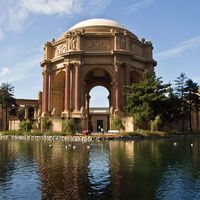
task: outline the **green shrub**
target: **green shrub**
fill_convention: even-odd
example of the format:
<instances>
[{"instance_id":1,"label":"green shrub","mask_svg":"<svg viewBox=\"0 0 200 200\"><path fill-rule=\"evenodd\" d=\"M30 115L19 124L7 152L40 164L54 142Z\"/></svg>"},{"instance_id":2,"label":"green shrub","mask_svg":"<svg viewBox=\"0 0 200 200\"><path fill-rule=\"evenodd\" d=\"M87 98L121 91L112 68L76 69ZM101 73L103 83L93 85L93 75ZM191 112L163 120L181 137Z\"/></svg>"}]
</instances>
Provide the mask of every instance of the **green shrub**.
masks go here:
<instances>
[{"instance_id":1,"label":"green shrub","mask_svg":"<svg viewBox=\"0 0 200 200\"><path fill-rule=\"evenodd\" d=\"M5 130L7 131L3 131L2 130L1 135L24 135L23 132L15 130Z\"/></svg>"},{"instance_id":2,"label":"green shrub","mask_svg":"<svg viewBox=\"0 0 200 200\"><path fill-rule=\"evenodd\" d=\"M52 124L51 119L49 119L45 117L43 118L42 119L42 128L45 130L49 130L51 125Z\"/></svg>"},{"instance_id":3,"label":"green shrub","mask_svg":"<svg viewBox=\"0 0 200 200\"><path fill-rule=\"evenodd\" d=\"M32 128L32 121L28 120L20 122L19 127L21 131L30 131Z\"/></svg>"},{"instance_id":4,"label":"green shrub","mask_svg":"<svg viewBox=\"0 0 200 200\"><path fill-rule=\"evenodd\" d=\"M117 117L114 117L112 121L112 126L113 124L114 129L118 130L122 129L120 130L125 130L125 128L123 124L123 122L120 118L116 116Z\"/></svg>"},{"instance_id":5,"label":"green shrub","mask_svg":"<svg viewBox=\"0 0 200 200\"><path fill-rule=\"evenodd\" d=\"M42 136L44 134L42 132L38 131L32 131L28 133L28 135L35 136Z\"/></svg>"},{"instance_id":6,"label":"green shrub","mask_svg":"<svg viewBox=\"0 0 200 200\"><path fill-rule=\"evenodd\" d=\"M75 133L75 124L73 119L70 119L66 118L66 119L62 121L62 130L65 132L73 134Z\"/></svg>"},{"instance_id":7,"label":"green shrub","mask_svg":"<svg viewBox=\"0 0 200 200\"><path fill-rule=\"evenodd\" d=\"M66 134L67 133L59 132L48 131L43 134L46 136L65 136Z\"/></svg>"},{"instance_id":8,"label":"green shrub","mask_svg":"<svg viewBox=\"0 0 200 200\"><path fill-rule=\"evenodd\" d=\"M161 120L159 115L157 116L156 116L155 120L151 121L151 131L160 131L163 125L162 120Z\"/></svg>"}]
</instances>

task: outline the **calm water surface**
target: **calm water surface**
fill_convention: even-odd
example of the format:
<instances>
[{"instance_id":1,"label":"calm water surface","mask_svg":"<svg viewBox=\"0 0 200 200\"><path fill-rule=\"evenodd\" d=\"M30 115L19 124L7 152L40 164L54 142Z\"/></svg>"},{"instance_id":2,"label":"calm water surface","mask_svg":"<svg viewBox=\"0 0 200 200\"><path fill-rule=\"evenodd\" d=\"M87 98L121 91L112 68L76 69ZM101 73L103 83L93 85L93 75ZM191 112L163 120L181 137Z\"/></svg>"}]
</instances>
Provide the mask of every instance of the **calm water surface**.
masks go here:
<instances>
[{"instance_id":1,"label":"calm water surface","mask_svg":"<svg viewBox=\"0 0 200 200\"><path fill-rule=\"evenodd\" d=\"M52 142L0 140L0 199L4 200L18 199L22 200L53 199L93 199L119 199L126 200L139 199L144 200L149 199L180 200L200 199L200 138L196 137L194 138L151 140L143 140L134 142L128 141L113 141L90 143L72 142L74 143L62 142ZM49 144L53 144L53 148L49 148ZM176 141L176 146L173 145Z\"/></svg>"}]
</instances>

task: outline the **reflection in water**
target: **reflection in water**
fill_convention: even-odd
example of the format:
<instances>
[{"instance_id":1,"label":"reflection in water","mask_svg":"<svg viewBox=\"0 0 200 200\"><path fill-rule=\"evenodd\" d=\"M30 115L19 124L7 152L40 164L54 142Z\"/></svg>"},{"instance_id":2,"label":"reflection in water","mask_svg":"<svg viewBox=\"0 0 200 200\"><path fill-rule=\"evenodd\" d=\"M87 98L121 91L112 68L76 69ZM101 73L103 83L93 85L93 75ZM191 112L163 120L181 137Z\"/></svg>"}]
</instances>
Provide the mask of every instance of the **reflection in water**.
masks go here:
<instances>
[{"instance_id":1,"label":"reflection in water","mask_svg":"<svg viewBox=\"0 0 200 200\"><path fill-rule=\"evenodd\" d=\"M98 196L103 193L106 188L109 184L110 183L109 164L110 164L109 157L109 151L108 149L104 149L104 145L102 142L101 144L95 145L95 148L91 148L89 154L89 163L88 170L89 168L88 176L90 185L89 194L91 196Z\"/></svg>"},{"instance_id":2,"label":"reflection in water","mask_svg":"<svg viewBox=\"0 0 200 200\"><path fill-rule=\"evenodd\" d=\"M166 200L170 199L200 199L200 143L198 137L192 138L156 140L143 140L135 142L125 141L115 141L95 143L85 143L77 142L71 143L63 142L53 142L53 148L49 148L50 142L0 140L0 199L46 199L121 199L162 199ZM174 142L176 142L177 146L173 146ZM90 144L90 150L86 147ZM194 143L192 148L190 143ZM72 146L76 146L75 150Z\"/></svg>"}]
</instances>

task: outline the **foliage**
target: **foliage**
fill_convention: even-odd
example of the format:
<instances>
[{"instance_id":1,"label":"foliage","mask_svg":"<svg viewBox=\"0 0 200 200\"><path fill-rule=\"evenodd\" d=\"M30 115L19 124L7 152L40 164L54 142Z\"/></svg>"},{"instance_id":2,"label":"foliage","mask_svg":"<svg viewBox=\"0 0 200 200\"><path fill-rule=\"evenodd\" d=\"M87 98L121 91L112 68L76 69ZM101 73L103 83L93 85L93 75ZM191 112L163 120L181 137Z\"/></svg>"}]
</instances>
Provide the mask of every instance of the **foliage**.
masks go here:
<instances>
[{"instance_id":1,"label":"foliage","mask_svg":"<svg viewBox=\"0 0 200 200\"><path fill-rule=\"evenodd\" d=\"M11 84L7 83L2 83L0 86L0 104L1 104L3 109L5 109L6 117L6 130L8 130L8 118L7 114L10 108L12 108L15 104L16 106L16 102L14 98L14 88Z\"/></svg>"},{"instance_id":2,"label":"foliage","mask_svg":"<svg viewBox=\"0 0 200 200\"><path fill-rule=\"evenodd\" d=\"M27 135L36 136L42 136L43 134L43 133L37 130L29 132L27 132Z\"/></svg>"},{"instance_id":3,"label":"foliage","mask_svg":"<svg viewBox=\"0 0 200 200\"><path fill-rule=\"evenodd\" d=\"M20 107L18 111L20 121L22 121L24 119L25 115L25 108L24 107Z\"/></svg>"},{"instance_id":4,"label":"foliage","mask_svg":"<svg viewBox=\"0 0 200 200\"><path fill-rule=\"evenodd\" d=\"M56 132L48 131L43 134L46 136L64 136L67 134L62 132Z\"/></svg>"},{"instance_id":5,"label":"foliage","mask_svg":"<svg viewBox=\"0 0 200 200\"><path fill-rule=\"evenodd\" d=\"M62 121L62 129L64 132L73 133L71 134L75 133L75 124L73 119L70 119L66 118L66 119Z\"/></svg>"},{"instance_id":6,"label":"foliage","mask_svg":"<svg viewBox=\"0 0 200 200\"><path fill-rule=\"evenodd\" d=\"M168 135L168 133L161 131L157 131L143 130L142 129L132 132L121 132L120 135L123 136L131 136L129 137L134 136L155 136Z\"/></svg>"},{"instance_id":7,"label":"foliage","mask_svg":"<svg viewBox=\"0 0 200 200\"><path fill-rule=\"evenodd\" d=\"M17 106L14 105L10 107L9 116L17 116L17 110L18 110Z\"/></svg>"},{"instance_id":8,"label":"foliage","mask_svg":"<svg viewBox=\"0 0 200 200\"><path fill-rule=\"evenodd\" d=\"M20 130L23 131L30 131L32 128L32 121L28 120L24 121L21 121L19 125Z\"/></svg>"},{"instance_id":9,"label":"foliage","mask_svg":"<svg viewBox=\"0 0 200 200\"><path fill-rule=\"evenodd\" d=\"M113 124L114 129L118 130L122 129L120 130L125 130L125 128L123 124L123 122L119 117L115 116L112 121L112 126Z\"/></svg>"},{"instance_id":10,"label":"foliage","mask_svg":"<svg viewBox=\"0 0 200 200\"><path fill-rule=\"evenodd\" d=\"M185 91L186 92L185 96L185 100L187 101L189 109L188 112L189 110L189 130L192 131L192 111L198 112L200 109L200 99L198 93L199 87L197 83L195 83L190 79L189 78L186 82L186 86Z\"/></svg>"},{"instance_id":11,"label":"foliage","mask_svg":"<svg viewBox=\"0 0 200 200\"><path fill-rule=\"evenodd\" d=\"M177 106L180 119L181 117L182 123L182 130L183 132L185 128L184 127L184 120L187 116L188 112L188 105L185 98L186 92L186 86L187 78L184 73L181 73L177 78L175 81L175 95L177 96L178 100L179 100Z\"/></svg>"},{"instance_id":12,"label":"foliage","mask_svg":"<svg viewBox=\"0 0 200 200\"><path fill-rule=\"evenodd\" d=\"M42 119L42 128L46 130L49 130L51 125L52 125L51 119L49 119L45 117L43 118Z\"/></svg>"},{"instance_id":13,"label":"foliage","mask_svg":"<svg viewBox=\"0 0 200 200\"><path fill-rule=\"evenodd\" d=\"M29 119L33 119L34 117L34 107L33 106L29 106L28 109L28 117Z\"/></svg>"},{"instance_id":14,"label":"foliage","mask_svg":"<svg viewBox=\"0 0 200 200\"><path fill-rule=\"evenodd\" d=\"M150 121L155 119L155 117L159 115L163 122L168 121L170 115L165 116L167 101L169 104L166 94L168 93L170 84L162 84L161 77L157 79L155 73L152 73L147 70L145 70L143 74L142 81L136 84L134 83L130 86L126 86L126 88L131 92L127 93L126 92L128 102L128 106L125 106L124 109L133 116L134 120L134 124L138 127L141 125L142 121L143 121L149 124Z\"/></svg>"},{"instance_id":15,"label":"foliage","mask_svg":"<svg viewBox=\"0 0 200 200\"><path fill-rule=\"evenodd\" d=\"M1 135L24 135L23 132L15 130L5 130L7 131L3 131L2 130Z\"/></svg>"},{"instance_id":16,"label":"foliage","mask_svg":"<svg viewBox=\"0 0 200 200\"><path fill-rule=\"evenodd\" d=\"M156 116L155 120L151 121L151 131L160 131L163 125L162 120L161 120L159 115L157 116Z\"/></svg>"}]
</instances>

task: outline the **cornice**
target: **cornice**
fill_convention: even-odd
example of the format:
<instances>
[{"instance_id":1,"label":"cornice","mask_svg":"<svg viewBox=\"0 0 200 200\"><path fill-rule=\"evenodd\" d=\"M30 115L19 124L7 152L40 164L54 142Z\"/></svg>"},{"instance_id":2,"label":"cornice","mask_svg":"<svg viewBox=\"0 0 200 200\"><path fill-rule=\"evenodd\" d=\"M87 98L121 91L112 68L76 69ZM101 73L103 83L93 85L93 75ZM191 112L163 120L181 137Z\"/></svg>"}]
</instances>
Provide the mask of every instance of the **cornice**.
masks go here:
<instances>
[{"instance_id":1,"label":"cornice","mask_svg":"<svg viewBox=\"0 0 200 200\"><path fill-rule=\"evenodd\" d=\"M41 67L45 67L43 66L47 65L51 64L51 61L49 60L44 60L40 62Z\"/></svg>"}]
</instances>

